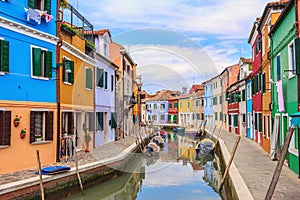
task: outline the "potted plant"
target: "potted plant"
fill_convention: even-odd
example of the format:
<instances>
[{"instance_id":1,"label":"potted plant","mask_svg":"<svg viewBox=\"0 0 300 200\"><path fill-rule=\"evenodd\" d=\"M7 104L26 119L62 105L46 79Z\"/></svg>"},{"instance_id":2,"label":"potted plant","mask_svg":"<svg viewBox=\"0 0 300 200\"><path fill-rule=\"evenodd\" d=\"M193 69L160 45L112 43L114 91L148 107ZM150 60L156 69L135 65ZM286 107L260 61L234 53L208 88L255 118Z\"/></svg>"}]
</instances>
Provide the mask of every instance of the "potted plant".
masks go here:
<instances>
[{"instance_id":1,"label":"potted plant","mask_svg":"<svg viewBox=\"0 0 300 200\"><path fill-rule=\"evenodd\" d=\"M67 24L61 23L61 30L64 31L72 36L75 36L77 33L77 31L71 27L71 26Z\"/></svg>"},{"instance_id":2,"label":"potted plant","mask_svg":"<svg viewBox=\"0 0 300 200\"><path fill-rule=\"evenodd\" d=\"M26 128L25 128L21 130L20 134L20 138L23 139L25 138L26 134Z\"/></svg>"},{"instance_id":3,"label":"potted plant","mask_svg":"<svg viewBox=\"0 0 300 200\"><path fill-rule=\"evenodd\" d=\"M14 126L17 127L18 127L18 126L20 122L21 116L16 115L15 119L14 120Z\"/></svg>"},{"instance_id":4,"label":"potted plant","mask_svg":"<svg viewBox=\"0 0 300 200\"><path fill-rule=\"evenodd\" d=\"M60 7L64 9L66 9L68 7L69 3L67 0L60 0Z\"/></svg>"},{"instance_id":5,"label":"potted plant","mask_svg":"<svg viewBox=\"0 0 300 200\"><path fill-rule=\"evenodd\" d=\"M35 132L34 138L35 136L35 141L37 141L37 142L42 140L42 136L41 132Z\"/></svg>"}]
</instances>

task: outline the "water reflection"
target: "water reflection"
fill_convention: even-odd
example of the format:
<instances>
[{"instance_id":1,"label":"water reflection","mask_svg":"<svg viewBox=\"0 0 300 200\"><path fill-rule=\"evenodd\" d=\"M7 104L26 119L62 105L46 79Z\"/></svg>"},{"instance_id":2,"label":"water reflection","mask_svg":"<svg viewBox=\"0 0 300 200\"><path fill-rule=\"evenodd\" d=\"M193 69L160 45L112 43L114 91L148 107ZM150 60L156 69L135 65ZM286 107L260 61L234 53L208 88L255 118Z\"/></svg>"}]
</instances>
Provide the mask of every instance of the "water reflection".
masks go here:
<instances>
[{"instance_id":1,"label":"water reflection","mask_svg":"<svg viewBox=\"0 0 300 200\"><path fill-rule=\"evenodd\" d=\"M79 194L70 196L68 199L86 199L90 200L95 199L104 199L115 200L124 199L128 200L143 199L141 200L150 199L207 199L212 200L221 198L217 192L213 189L217 188L220 181L220 176L218 164L218 157L213 156L207 157L202 157L196 154L194 149L195 145L195 141L186 137L170 135L166 143L165 147L161 148L159 156L150 157L140 154L135 155L134 162L131 162L133 168L131 173L125 173L121 176L108 181L91 188L85 190L85 194L83 197Z\"/></svg>"}]
</instances>

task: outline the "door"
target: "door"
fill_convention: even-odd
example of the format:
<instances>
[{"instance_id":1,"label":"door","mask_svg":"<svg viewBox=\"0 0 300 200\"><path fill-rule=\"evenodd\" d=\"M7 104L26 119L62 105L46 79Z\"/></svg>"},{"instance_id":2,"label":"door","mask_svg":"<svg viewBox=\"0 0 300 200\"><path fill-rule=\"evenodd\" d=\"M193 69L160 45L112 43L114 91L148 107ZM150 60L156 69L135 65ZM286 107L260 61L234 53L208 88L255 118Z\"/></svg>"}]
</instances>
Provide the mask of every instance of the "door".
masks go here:
<instances>
[{"instance_id":1,"label":"door","mask_svg":"<svg viewBox=\"0 0 300 200\"><path fill-rule=\"evenodd\" d=\"M76 148L76 150L81 150L82 148L82 139L83 141L82 134L83 136L82 129L83 131L82 122L82 112L80 111L76 111L76 142L77 140L76 145L77 143Z\"/></svg>"},{"instance_id":2,"label":"door","mask_svg":"<svg viewBox=\"0 0 300 200\"><path fill-rule=\"evenodd\" d=\"M104 141L106 144L109 140L108 135L108 112L104 112Z\"/></svg>"}]
</instances>

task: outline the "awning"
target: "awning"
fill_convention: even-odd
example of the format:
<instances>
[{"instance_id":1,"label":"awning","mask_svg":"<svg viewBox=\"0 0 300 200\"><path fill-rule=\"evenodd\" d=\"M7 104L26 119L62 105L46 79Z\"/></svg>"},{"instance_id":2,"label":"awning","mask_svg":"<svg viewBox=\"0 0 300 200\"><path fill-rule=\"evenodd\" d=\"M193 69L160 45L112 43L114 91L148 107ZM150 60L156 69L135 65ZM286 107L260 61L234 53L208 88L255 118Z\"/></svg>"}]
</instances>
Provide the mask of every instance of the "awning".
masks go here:
<instances>
[{"instance_id":1,"label":"awning","mask_svg":"<svg viewBox=\"0 0 300 200\"><path fill-rule=\"evenodd\" d=\"M297 125L300 129L300 112L297 112L291 115L292 119L292 126L296 127Z\"/></svg>"}]
</instances>

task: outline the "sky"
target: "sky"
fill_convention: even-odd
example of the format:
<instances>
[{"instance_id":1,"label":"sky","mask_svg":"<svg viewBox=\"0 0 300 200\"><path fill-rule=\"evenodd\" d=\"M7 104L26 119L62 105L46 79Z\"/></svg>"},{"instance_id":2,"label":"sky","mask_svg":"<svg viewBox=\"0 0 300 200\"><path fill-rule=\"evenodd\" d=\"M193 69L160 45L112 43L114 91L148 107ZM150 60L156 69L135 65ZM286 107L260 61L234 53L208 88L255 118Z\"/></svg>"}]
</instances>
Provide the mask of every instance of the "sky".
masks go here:
<instances>
[{"instance_id":1,"label":"sky","mask_svg":"<svg viewBox=\"0 0 300 200\"><path fill-rule=\"evenodd\" d=\"M255 19L262 14L268 0L221 0L217 1L197 0L153 0L149 1L139 0L69 0L72 6L76 8L88 21L94 25L94 30L109 29L112 37L112 41L124 46L127 50L137 65L137 75L141 75L143 84L143 89L150 93L154 93L159 90L165 89L181 91L184 86L189 90L193 84L200 84L216 76L220 73L227 67L238 63L240 57L251 58L251 47L248 43L248 39Z\"/></svg>"}]
</instances>

